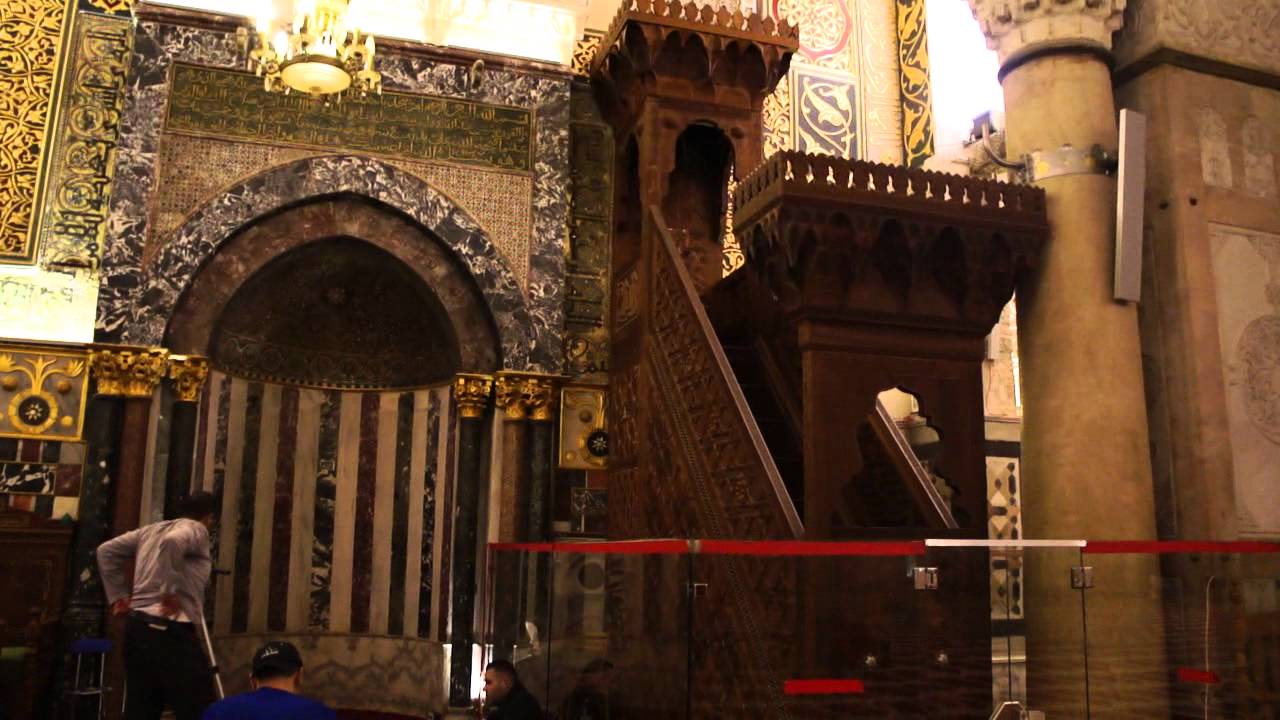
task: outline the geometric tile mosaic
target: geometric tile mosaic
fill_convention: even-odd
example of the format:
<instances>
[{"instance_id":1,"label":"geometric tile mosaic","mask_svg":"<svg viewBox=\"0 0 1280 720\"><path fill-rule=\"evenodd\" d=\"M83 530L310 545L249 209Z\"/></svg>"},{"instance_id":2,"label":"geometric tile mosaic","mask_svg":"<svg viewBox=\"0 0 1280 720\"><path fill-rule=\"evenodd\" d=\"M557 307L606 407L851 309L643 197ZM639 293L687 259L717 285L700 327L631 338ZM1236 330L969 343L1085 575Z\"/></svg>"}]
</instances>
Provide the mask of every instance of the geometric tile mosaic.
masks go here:
<instances>
[{"instance_id":1,"label":"geometric tile mosaic","mask_svg":"<svg viewBox=\"0 0 1280 720\"><path fill-rule=\"evenodd\" d=\"M165 132L161 144L157 183L165 191L158 193L149 224L149 240L144 251L144 263L162 246L166 236L181 226L185 219L223 190L267 169L299 159L327 154L313 149L253 143ZM425 180L460 206L482 227L504 256L522 289L527 287L530 243L533 221L533 177L528 174L493 171L481 168L381 157L385 162Z\"/></svg>"}]
</instances>

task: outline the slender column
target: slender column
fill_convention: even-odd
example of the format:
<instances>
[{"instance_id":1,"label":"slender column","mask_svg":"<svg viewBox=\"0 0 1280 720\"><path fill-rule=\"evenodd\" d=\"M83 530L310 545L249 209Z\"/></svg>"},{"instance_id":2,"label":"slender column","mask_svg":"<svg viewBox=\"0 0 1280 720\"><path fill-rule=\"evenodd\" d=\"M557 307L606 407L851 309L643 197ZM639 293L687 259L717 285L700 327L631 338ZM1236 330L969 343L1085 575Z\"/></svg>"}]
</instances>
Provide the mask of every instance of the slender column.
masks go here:
<instances>
[{"instance_id":1,"label":"slender column","mask_svg":"<svg viewBox=\"0 0 1280 720\"><path fill-rule=\"evenodd\" d=\"M91 356L91 366L97 395L103 397L122 397L121 420L116 438L114 487L110 492L110 537L139 527L141 495L145 466L149 417L151 398L166 370L168 352L163 349L135 348L103 345L94 347ZM124 626L118 622L109 622L107 635L114 643L108 660L107 683L110 690L104 700L108 719L118 718L122 704L123 678L122 646Z\"/></svg>"},{"instance_id":2,"label":"slender column","mask_svg":"<svg viewBox=\"0 0 1280 720\"><path fill-rule=\"evenodd\" d=\"M166 477L164 512L166 518L176 518L179 504L190 492L200 395L208 372L208 361L201 356L170 356L168 376L172 381L175 401L171 415L169 452Z\"/></svg>"},{"instance_id":3,"label":"slender column","mask_svg":"<svg viewBox=\"0 0 1280 720\"><path fill-rule=\"evenodd\" d=\"M499 490L500 512L498 539L503 542L512 542L526 539L527 524L525 516L525 506L529 491L529 477L527 461L528 428L526 405L523 401L524 395L524 384L520 375L501 373L494 380L494 398L496 409L501 410L504 421L502 425L502 486Z\"/></svg>"},{"instance_id":4,"label":"slender column","mask_svg":"<svg viewBox=\"0 0 1280 720\"><path fill-rule=\"evenodd\" d=\"M530 484L527 498L526 539L533 542L549 540L551 536L552 504L552 437L554 413L554 384L550 377L527 377L524 384L525 390L524 401L531 424L528 461Z\"/></svg>"},{"instance_id":5,"label":"slender column","mask_svg":"<svg viewBox=\"0 0 1280 720\"><path fill-rule=\"evenodd\" d=\"M524 400L531 426L527 463L530 481L526 509L526 539L532 543L551 540L552 475L554 466L552 460L552 440L554 397L554 385L551 377L526 377ZM536 557L536 582L532 597L534 617L541 626L546 627L549 635L552 631L550 624L552 598L548 595L551 586L552 556L548 553L538 553Z\"/></svg>"},{"instance_id":6,"label":"slender column","mask_svg":"<svg viewBox=\"0 0 1280 720\"><path fill-rule=\"evenodd\" d=\"M452 618L449 703L454 707L465 707L471 703L471 685L477 562L478 505L480 496L484 418L492 386L492 377L481 375L459 375L454 382L454 397L459 409L459 434L455 517L453 543L453 569L451 611Z\"/></svg>"},{"instance_id":7,"label":"slender column","mask_svg":"<svg viewBox=\"0 0 1280 720\"><path fill-rule=\"evenodd\" d=\"M1019 291L1019 334L1024 402L1022 457L1025 536L1032 538L1090 538L1155 539L1155 512L1136 306L1112 301L1116 179L1093 171L1066 174L1052 168L1053 157L1065 144L1084 151L1094 147L1115 154L1118 141L1117 118L1108 64L1112 33L1122 26L1125 0L969 0L991 47L999 52L1006 110L1008 151L1012 159L1035 153L1037 183L1045 189L1051 233L1035 278ZM1142 693L1144 716L1167 717L1163 627L1155 563L1142 558L1097 560L1096 587L1087 593L1089 706L1095 719L1118 713L1116 698ZM1069 588L1069 569L1079 558L1051 561L1045 552L1028 558L1025 573L1029 701L1052 717L1085 717L1086 700L1083 689L1081 596ZM1122 653L1116 641L1131 649Z\"/></svg>"},{"instance_id":8,"label":"slender column","mask_svg":"<svg viewBox=\"0 0 1280 720\"><path fill-rule=\"evenodd\" d=\"M527 524L523 505L528 495L529 470L526 460L528 437L527 411L523 401L524 387L520 376L502 373L494 381L495 406L502 412L502 486L499 490L500 512L498 538L502 543L526 540ZM501 592L493 587L486 588L493 605L492 642L494 659L511 660L514 647L519 638L520 593L516 592L521 574L520 553L504 552L490 558L496 565L490 573L502 583Z\"/></svg>"}]
</instances>

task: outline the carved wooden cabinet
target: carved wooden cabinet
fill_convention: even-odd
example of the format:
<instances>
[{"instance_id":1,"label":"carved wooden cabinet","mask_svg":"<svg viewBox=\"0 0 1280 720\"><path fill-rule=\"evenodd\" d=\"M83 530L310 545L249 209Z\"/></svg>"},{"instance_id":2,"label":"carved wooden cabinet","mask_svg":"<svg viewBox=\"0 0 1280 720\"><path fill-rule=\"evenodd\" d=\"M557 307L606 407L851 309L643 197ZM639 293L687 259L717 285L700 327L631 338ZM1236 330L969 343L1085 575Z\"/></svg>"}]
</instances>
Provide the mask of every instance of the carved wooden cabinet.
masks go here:
<instances>
[{"instance_id":1,"label":"carved wooden cabinet","mask_svg":"<svg viewBox=\"0 0 1280 720\"><path fill-rule=\"evenodd\" d=\"M0 706L6 709L5 720L21 720L36 717L37 708L50 698L53 688L51 675L56 651L57 625L62 611L68 553L72 532L71 526L43 519L34 514L0 508Z\"/></svg>"}]
</instances>

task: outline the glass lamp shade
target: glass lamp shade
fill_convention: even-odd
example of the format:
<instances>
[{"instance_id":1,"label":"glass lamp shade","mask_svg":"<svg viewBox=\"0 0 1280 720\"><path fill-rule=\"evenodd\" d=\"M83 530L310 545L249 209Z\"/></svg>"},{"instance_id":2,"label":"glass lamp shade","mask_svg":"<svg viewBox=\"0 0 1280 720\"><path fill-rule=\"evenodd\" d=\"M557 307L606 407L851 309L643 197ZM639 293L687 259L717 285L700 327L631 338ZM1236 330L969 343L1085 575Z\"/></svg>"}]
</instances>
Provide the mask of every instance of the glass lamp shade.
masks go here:
<instances>
[{"instance_id":1,"label":"glass lamp shade","mask_svg":"<svg viewBox=\"0 0 1280 720\"><path fill-rule=\"evenodd\" d=\"M284 84L296 91L316 95L327 95L343 92L350 87L352 80L351 75L333 58L315 55L299 55L281 65L280 78Z\"/></svg>"}]
</instances>

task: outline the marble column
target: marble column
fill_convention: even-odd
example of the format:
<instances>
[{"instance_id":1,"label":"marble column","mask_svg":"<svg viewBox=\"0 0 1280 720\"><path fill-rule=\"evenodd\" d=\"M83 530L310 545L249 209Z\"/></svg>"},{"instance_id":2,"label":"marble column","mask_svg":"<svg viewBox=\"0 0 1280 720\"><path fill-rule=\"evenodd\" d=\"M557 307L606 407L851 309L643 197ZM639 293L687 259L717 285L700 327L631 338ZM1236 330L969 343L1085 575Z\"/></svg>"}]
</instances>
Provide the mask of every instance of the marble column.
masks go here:
<instances>
[{"instance_id":1,"label":"marble column","mask_svg":"<svg viewBox=\"0 0 1280 720\"><path fill-rule=\"evenodd\" d=\"M552 540L552 494L554 466L552 455L552 439L554 412L554 383L552 377L526 377L524 398L531 426L526 463L530 480L525 513L526 533L525 540L531 542L543 542ZM555 601L550 595L553 557L548 553L539 553L532 557L536 581L532 593L532 614L538 624L550 633L551 603Z\"/></svg>"},{"instance_id":2,"label":"marble column","mask_svg":"<svg viewBox=\"0 0 1280 720\"><path fill-rule=\"evenodd\" d=\"M145 469L151 399L167 368L168 354L165 349L102 345L95 345L92 350L90 363L92 376L96 383L96 395L100 398L120 398L120 420L116 438L113 486L108 489L110 512L109 536L115 536L139 527L143 479ZM104 700L109 720L120 717L123 686L123 666L122 657L123 623L108 618L107 635L113 642L113 649L108 659L107 678L108 692Z\"/></svg>"},{"instance_id":3,"label":"marble column","mask_svg":"<svg viewBox=\"0 0 1280 720\"><path fill-rule=\"evenodd\" d=\"M1024 403L1022 458L1025 537L1031 538L1155 539L1155 514L1136 306L1111 299L1117 186L1114 177L1093 170L1067 174L1053 167L1064 145L1083 151L1096 147L1114 155L1118 142L1117 116L1108 64L1113 33L1122 26L1125 0L968 0L991 48L998 51L1005 102L1008 155L1012 159L1033 155L1036 181L1046 192L1051 233L1035 277L1018 290L1019 335ZM1070 567L1080 563L1079 554L1037 552L1026 557L1025 578L1029 702L1050 717L1113 717L1118 710L1116 699L1141 693L1145 717L1167 717L1167 686L1157 564L1143 557L1123 556L1088 558L1097 568L1094 589L1087 591L1087 633L1085 637L1080 592L1070 589ZM1084 647L1088 640L1088 698L1085 692ZM1118 638L1136 652L1115 652Z\"/></svg>"},{"instance_id":4,"label":"marble column","mask_svg":"<svg viewBox=\"0 0 1280 720\"><path fill-rule=\"evenodd\" d=\"M552 455L552 435L554 427L554 384L552 378L531 376L525 378L524 401L531 425L527 459L530 480L526 508L526 540L532 542L551 540L552 512L552 493L554 467Z\"/></svg>"},{"instance_id":5,"label":"marble column","mask_svg":"<svg viewBox=\"0 0 1280 720\"><path fill-rule=\"evenodd\" d=\"M168 376L172 382L175 400L171 414L169 451L164 494L164 518L173 518L177 516L180 504L190 493L200 396L208 371L208 361L203 357L174 355L170 357Z\"/></svg>"},{"instance_id":6,"label":"marble column","mask_svg":"<svg viewBox=\"0 0 1280 720\"><path fill-rule=\"evenodd\" d=\"M478 509L482 482L484 421L493 379L487 375L458 375L454 383L454 398L459 410L458 451L454 518L451 613L451 643L449 703L451 707L465 707L471 704L472 655L475 644L474 619L476 597Z\"/></svg>"}]
</instances>

